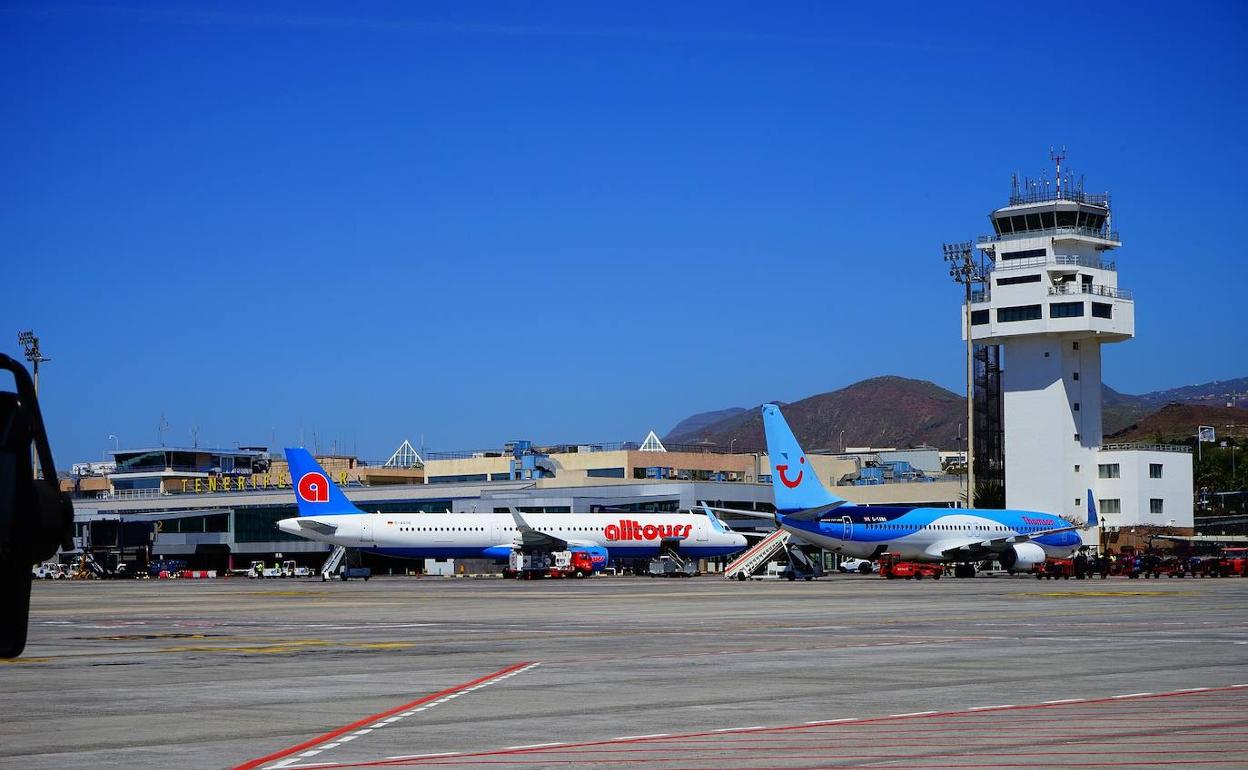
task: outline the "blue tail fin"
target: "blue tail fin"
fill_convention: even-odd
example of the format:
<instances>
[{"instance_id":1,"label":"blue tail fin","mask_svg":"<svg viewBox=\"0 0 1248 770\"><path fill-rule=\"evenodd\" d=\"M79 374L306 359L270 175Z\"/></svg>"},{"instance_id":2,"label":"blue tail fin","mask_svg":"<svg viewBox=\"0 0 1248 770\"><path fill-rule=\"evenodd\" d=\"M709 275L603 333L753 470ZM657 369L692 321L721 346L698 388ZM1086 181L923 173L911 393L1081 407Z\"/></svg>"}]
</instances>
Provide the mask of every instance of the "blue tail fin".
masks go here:
<instances>
[{"instance_id":1,"label":"blue tail fin","mask_svg":"<svg viewBox=\"0 0 1248 770\"><path fill-rule=\"evenodd\" d=\"M1087 498L1087 519L1086 526L1090 527L1094 527L1098 525L1098 516L1096 508L1096 503L1092 489L1088 489Z\"/></svg>"},{"instance_id":2,"label":"blue tail fin","mask_svg":"<svg viewBox=\"0 0 1248 770\"><path fill-rule=\"evenodd\" d=\"M339 488L305 448L286 448L285 453L290 469L299 516L346 514L363 513L348 500Z\"/></svg>"},{"instance_id":3,"label":"blue tail fin","mask_svg":"<svg viewBox=\"0 0 1248 770\"><path fill-rule=\"evenodd\" d=\"M811 466L777 405L765 404L762 408L762 416L771 466L776 509L782 513L786 513L829 506L845 501L827 491Z\"/></svg>"}]
</instances>

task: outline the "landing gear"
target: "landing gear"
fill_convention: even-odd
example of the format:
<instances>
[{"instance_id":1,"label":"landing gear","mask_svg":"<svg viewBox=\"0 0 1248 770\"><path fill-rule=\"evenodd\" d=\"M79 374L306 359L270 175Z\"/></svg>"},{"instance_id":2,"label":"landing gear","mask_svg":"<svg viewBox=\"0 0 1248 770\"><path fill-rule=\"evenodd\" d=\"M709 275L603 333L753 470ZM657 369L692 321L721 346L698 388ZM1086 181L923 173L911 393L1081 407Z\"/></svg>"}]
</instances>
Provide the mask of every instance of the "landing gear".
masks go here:
<instances>
[{"instance_id":1,"label":"landing gear","mask_svg":"<svg viewBox=\"0 0 1248 770\"><path fill-rule=\"evenodd\" d=\"M955 564L954 573L955 578L971 578L975 577L976 571L974 564L961 564Z\"/></svg>"}]
</instances>

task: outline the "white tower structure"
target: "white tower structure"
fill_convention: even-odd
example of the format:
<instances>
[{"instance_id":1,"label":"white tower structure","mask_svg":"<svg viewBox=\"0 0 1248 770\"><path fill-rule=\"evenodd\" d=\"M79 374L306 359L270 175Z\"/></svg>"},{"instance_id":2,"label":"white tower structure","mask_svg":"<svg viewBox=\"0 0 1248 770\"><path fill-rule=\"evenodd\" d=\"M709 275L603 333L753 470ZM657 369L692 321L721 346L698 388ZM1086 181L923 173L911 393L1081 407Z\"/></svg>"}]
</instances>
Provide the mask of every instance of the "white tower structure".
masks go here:
<instances>
[{"instance_id":1,"label":"white tower structure","mask_svg":"<svg viewBox=\"0 0 1248 770\"><path fill-rule=\"evenodd\" d=\"M1129 291L1119 288L1116 264L1107 258L1122 242L1113 229L1109 194L1089 194L1060 167L1064 156L1054 154L1058 172L1053 180L1015 180L1008 205L989 214L994 232L977 240L984 259L981 289L971 294L971 337L977 345L1000 345L1002 352L1001 384L1006 507L1055 513L1076 521L1085 520L1087 491L1091 488L1099 501L1103 534L1140 526L1185 530L1193 524L1191 456L1186 447L1130 445L1103 446L1101 346L1134 337L1134 301ZM1097 533L1087 533L1089 543L1096 543Z\"/></svg>"},{"instance_id":2,"label":"white tower structure","mask_svg":"<svg viewBox=\"0 0 1248 770\"><path fill-rule=\"evenodd\" d=\"M986 259L983 288L971 297L971 335L977 344L1002 346L1004 356L1001 379L1007 507L1046 511L1083 520L1087 489L1096 487L1097 471L1096 454L1102 443L1101 410L1101 345L1130 339L1134 334L1134 305L1130 293L1118 287L1117 265L1106 257L1122 243L1112 228L1109 194L1089 194L1061 174L1061 158L1057 156L1057 179L1020 184L1016 177L1008 205L990 213L994 234L980 237L978 244Z\"/></svg>"}]
</instances>

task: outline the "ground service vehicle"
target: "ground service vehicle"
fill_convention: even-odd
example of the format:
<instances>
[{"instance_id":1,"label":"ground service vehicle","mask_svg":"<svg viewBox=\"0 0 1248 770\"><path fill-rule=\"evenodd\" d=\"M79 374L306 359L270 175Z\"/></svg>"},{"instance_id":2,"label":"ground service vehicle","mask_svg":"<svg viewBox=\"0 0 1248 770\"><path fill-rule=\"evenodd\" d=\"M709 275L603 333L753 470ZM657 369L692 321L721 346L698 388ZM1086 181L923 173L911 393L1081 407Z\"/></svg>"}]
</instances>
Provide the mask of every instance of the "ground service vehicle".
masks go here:
<instances>
[{"instance_id":1,"label":"ground service vehicle","mask_svg":"<svg viewBox=\"0 0 1248 770\"><path fill-rule=\"evenodd\" d=\"M1036 579L1069 579L1074 573L1073 559L1050 559L1036 566L1033 571L1035 575Z\"/></svg>"},{"instance_id":2,"label":"ground service vehicle","mask_svg":"<svg viewBox=\"0 0 1248 770\"><path fill-rule=\"evenodd\" d=\"M879 574L886 579L913 579L918 580L927 577L938 580L943 575L943 566L937 563L905 561L893 556L886 554L879 559Z\"/></svg>"},{"instance_id":3,"label":"ground service vehicle","mask_svg":"<svg viewBox=\"0 0 1248 770\"><path fill-rule=\"evenodd\" d=\"M869 574L878 571L878 566L869 560L864 559L850 558L842 561L837 567L838 571L843 573L856 572L862 574Z\"/></svg>"},{"instance_id":4,"label":"ground service vehicle","mask_svg":"<svg viewBox=\"0 0 1248 770\"><path fill-rule=\"evenodd\" d=\"M15 392L0 391L0 658L15 658L23 652L26 643L33 566L51 559L59 549L67 551L73 548L73 509L69 494L59 489L56 469L32 380L25 367L7 355L0 354L0 368L11 373L15 384ZM28 332L21 335L34 342L34 360L38 360L38 339ZM32 448L38 465L32 461Z\"/></svg>"}]
</instances>

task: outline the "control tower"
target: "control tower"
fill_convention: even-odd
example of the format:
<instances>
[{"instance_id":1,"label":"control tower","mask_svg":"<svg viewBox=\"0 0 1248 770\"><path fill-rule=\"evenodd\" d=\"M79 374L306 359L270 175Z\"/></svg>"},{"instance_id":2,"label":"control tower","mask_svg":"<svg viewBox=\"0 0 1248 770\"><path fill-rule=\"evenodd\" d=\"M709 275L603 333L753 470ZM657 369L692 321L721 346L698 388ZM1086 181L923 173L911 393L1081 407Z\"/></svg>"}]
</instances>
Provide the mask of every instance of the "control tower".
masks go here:
<instances>
[{"instance_id":1,"label":"control tower","mask_svg":"<svg viewBox=\"0 0 1248 770\"><path fill-rule=\"evenodd\" d=\"M1081 522L1085 517L1087 490L1097 488L1098 452L1102 443L1101 345L1130 339L1134 334L1134 306L1130 293L1118 287L1117 269L1109 254L1121 245L1118 233L1112 230L1109 194L1086 194L1081 183L1062 171L1060 155L1054 157L1058 168L1055 178L1038 181L1014 179L1008 205L990 212L993 234L979 237L977 245L984 257L980 289L972 293L970 328L975 345L1000 346L1002 352L1001 387L1007 507L1052 512Z\"/></svg>"}]
</instances>

